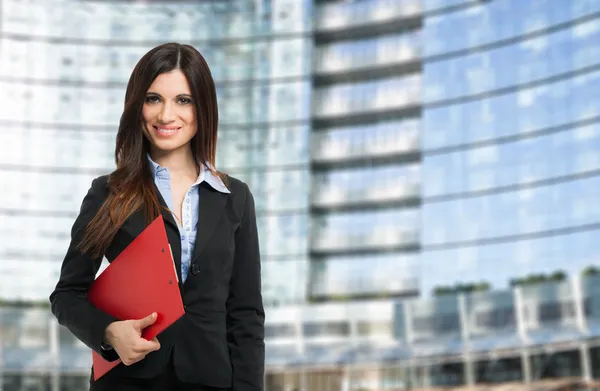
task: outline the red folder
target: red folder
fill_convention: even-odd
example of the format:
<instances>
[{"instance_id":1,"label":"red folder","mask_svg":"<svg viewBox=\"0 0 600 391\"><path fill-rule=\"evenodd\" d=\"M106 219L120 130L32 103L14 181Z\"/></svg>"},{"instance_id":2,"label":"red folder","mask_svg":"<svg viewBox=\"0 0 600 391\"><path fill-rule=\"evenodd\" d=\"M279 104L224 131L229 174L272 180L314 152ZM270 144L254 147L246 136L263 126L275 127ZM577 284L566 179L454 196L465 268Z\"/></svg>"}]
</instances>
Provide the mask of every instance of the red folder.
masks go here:
<instances>
[{"instance_id":1,"label":"red folder","mask_svg":"<svg viewBox=\"0 0 600 391\"><path fill-rule=\"evenodd\" d=\"M162 216L159 216L114 259L111 263L94 281L88 293L88 298L96 307L121 320L138 319L143 318L154 312L158 314L154 324L144 329L141 336L149 341L185 314L178 284L178 280ZM92 351L94 374L95 381L121 363L121 359L111 362L107 361L99 354Z\"/></svg>"}]
</instances>

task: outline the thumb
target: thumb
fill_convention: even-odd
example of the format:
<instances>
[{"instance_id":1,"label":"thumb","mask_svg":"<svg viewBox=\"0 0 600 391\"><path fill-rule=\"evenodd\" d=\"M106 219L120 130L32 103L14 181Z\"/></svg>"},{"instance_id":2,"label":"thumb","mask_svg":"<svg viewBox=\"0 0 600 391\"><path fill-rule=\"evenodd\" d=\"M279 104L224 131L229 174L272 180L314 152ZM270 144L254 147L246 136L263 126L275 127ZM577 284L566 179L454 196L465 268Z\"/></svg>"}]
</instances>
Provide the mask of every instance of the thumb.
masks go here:
<instances>
[{"instance_id":1,"label":"thumb","mask_svg":"<svg viewBox=\"0 0 600 391\"><path fill-rule=\"evenodd\" d=\"M155 312L143 318L136 321L136 326L141 330L155 323L155 322L157 318L157 314Z\"/></svg>"}]
</instances>

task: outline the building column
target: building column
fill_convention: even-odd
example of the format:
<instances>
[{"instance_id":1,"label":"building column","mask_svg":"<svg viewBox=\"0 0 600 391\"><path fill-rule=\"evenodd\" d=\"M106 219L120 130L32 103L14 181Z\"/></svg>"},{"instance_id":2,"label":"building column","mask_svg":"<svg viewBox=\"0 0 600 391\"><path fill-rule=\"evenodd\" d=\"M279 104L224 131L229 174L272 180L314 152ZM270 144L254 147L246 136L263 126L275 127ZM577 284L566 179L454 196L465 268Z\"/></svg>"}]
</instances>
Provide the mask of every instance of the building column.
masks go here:
<instances>
[{"instance_id":1,"label":"building column","mask_svg":"<svg viewBox=\"0 0 600 391\"><path fill-rule=\"evenodd\" d=\"M404 320L405 336L407 344L410 345L414 342L414 333L412 325L412 310L410 306L410 301L405 299L402 303L404 316L403 315Z\"/></svg>"},{"instance_id":2,"label":"building column","mask_svg":"<svg viewBox=\"0 0 600 391\"><path fill-rule=\"evenodd\" d=\"M402 300L402 306L404 325L404 329L405 337L407 345L412 346L414 339L414 332L413 328L412 315L411 300ZM409 385L409 389L417 388L423 386L420 384L418 384L418 380L416 364L412 356L407 362L408 366L406 373L407 380Z\"/></svg>"},{"instance_id":3,"label":"building column","mask_svg":"<svg viewBox=\"0 0 600 391\"><path fill-rule=\"evenodd\" d=\"M470 354L469 355L465 357L464 366L464 381L467 386L471 386L475 385L475 367L474 362Z\"/></svg>"},{"instance_id":4,"label":"building column","mask_svg":"<svg viewBox=\"0 0 600 391\"><path fill-rule=\"evenodd\" d=\"M527 326L523 311L524 305L521 288L517 286L513 288L514 309L515 315L515 321L516 325L517 333L523 344L526 344L528 340L527 331Z\"/></svg>"},{"instance_id":5,"label":"building column","mask_svg":"<svg viewBox=\"0 0 600 391\"><path fill-rule=\"evenodd\" d=\"M427 388L431 387L431 365L428 363L423 366L423 379L422 386L423 388Z\"/></svg>"},{"instance_id":6,"label":"building column","mask_svg":"<svg viewBox=\"0 0 600 391\"><path fill-rule=\"evenodd\" d=\"M58 333L59 335L59 327L58 323L55 319L49 318L48 322L49 336L49 346L50 354L52 358L52 365L50 369L51 387L51 391L60 391L60 351Z\"/></svg>"},{"instance_id":7,"label":"building column","mask_svg":"<svg viewBox=\"0 0 600 391\"><path fill-rule=\"evenodd\" d=\"M519 338L524 346L521 350L520 354L521 358L521 364L523 376L523 381L527 384L532 383L532 372L531 363L528 350L526 346L528 341L527 329L527 325L524 313L524 304L521 287L517 286L513 288L513 302L516 328Z\"/></svg>"},{"instance_id":8,"label":"building column","mask_svg":"<svg viewBox=\"0 0 600 391\"><path fill-rule=\"evenodd\" d=\"M295 316L294 322L295 332L295 337L297 352L300 355L304 355L305 349L305 345L303 329L303 314L301 310L300 311L296 311Z\"/></svg>"},{"instance_id":9,"label":"building column","mask_svg":"<svg viewBox=\"0 0 600 391\"><path fill-rule=\"evenodd\" d=\"M585 334L588 334L588 328L584 305L584 296L582 284L582 279L580 275L576 275L572 277L572 282L573 298L577 325L580 331Z\"/></svg>"},{"instance_id":10,"label":"building column","mask_svg":"<svg viewBox=\"0 0 600 391\"><path fill-rule=\"evenodd\" d=\"M521 351L521 363L523 375L523 381L527 384L531 383L532 381L532 371L530 358L528 352L527 348L522 348Z\"/></svg>"},{"instance_id":11,"label":"building column","mask_svg":"<svg viewBox=\"0 0 600 391\"><path fill-rule=\"evenodd\" d=\"M3 388L4 380L4 372L3 351L3 342L1 338L0 340L0 391L3 391L4 387ZM3 323L2 319L3 315L2 309L0 306L0 331L3 327ZM1 5L2 1L0 1L0 11L1 9Z\"/></svg>"},{"instance_id":12,"label":"building column","mask_svg":"<svg viewBox=\"0 0 600 391\"><path fill-rule=\"evenodd\" d=\"M457 296L458 303L459 315L459 319L461 330L461 337L464 344L468 343L470 333L469 330L469 325L466 298L465 294L462 293Z\"/></svg>"},{"instance_id":13,"label":"building column","mask_svg":"<svg viewBox=\"0 0 600 391\"><path fill-rule=\"evenodd\" d=\"M466 385L471 386L475 384L474 368L472 356L470 349L470 331L466 295L462 293L458 295L459 320L460 324L461 337L463 345L463 349L464 381Z\"/></svg>"},{"instance_id":14,"label":"building column","mask_svg":"<svg viewBox=\"0 0 600 391\"><path fill-rule=\"evenodd\" d=\"M414 360L410 359L408 362L407 378L409 386L409 389L419 388L423 385L419 383L418 380L416 364Z\"/></svg>"},{"instance_id":15,"label":"building column","mask_svg":"<svg viewBox=\"0 0 600 391\"><path fill-rule=\"evenodd\" d=\"M352 371L350 366L345 367L347 368L341 370L341 390L339 391L349 391L353 385L351 384L352 382Z\"/></svg>"},{"instance_id":16,"label":"building column","mask_svg":"<svg viewBox=\"0 0 600 391\"><path fill-rule=\"evenodd\" d=\"M580 356L582 371L582 376L585 382L590 382L593 380L593 376L591 367L590 354L590 348L587 342L583 341L580 345L579 349L580 351Z\"/></svg>"}]
</instances>

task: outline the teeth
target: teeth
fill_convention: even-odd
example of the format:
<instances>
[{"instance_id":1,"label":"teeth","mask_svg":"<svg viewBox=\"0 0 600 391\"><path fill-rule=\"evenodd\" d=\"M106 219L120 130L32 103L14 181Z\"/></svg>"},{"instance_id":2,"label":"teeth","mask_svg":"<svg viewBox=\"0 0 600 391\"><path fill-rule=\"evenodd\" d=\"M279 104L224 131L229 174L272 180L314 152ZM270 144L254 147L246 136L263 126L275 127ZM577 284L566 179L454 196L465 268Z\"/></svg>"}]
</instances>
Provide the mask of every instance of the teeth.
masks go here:
<instances>
[{"instance_id":1,"label":"teeth","mask_svg":"<svg viewBox=\"0 0 600 391\"><path fill-rule=\"evenodd\" d=\"M158 128L157 126L157 130L162 133L166 133L171 134L176 132L180 129L168 129Z\"/></svg>"}]
</instances>

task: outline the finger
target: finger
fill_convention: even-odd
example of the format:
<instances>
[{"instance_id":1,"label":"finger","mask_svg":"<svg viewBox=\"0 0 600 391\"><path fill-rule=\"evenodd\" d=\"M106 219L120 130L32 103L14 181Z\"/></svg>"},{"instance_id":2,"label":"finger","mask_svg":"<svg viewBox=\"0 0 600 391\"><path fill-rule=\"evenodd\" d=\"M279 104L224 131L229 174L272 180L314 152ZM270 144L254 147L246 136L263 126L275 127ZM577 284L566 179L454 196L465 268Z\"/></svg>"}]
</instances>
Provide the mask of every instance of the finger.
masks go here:
<instances>
[{"instance_id":1,"label":"finger","mask_svg":"<svg viewBox=\"0 0 600 391\"><path fill-rule=\"evenodd\" d=\"M145 355L139 354L132 357L130 357L126 360L122 360L125 365L128 366L132 365L144 359L145 357Z\"/></svg>"},{"instance_id":2,"label":"finger","mask_svg":"<svg viewBox=\"0 0 600 391\"><path fill-rule=\"evenodd\" d=\"M158 350L160 348L160 344L158 340L154 339L150 341L140 338L133 348L134 353L141 353L146 354L152 351Z\"/></svg>"},{"instance_id":3,"label":"finger","mask_svg":"<svg viewBox=\"0 0 600 391\"><path fill-rule=\"evenodd\" d=\"M153 351L155 351L159 350L161 346L160 343L156 337L150 341L154 346Z\"/></svg>"},{"instance_id":4,"label":"finger","mask_svg":"<svg viewBox=\"0 0 600 391\"><path fill-rule=\"evenodd\" d=\"M136 321L136 325L139 329L143 329L155 323L156 319L157 319L157 315L155 312L143 318Z\"/></svg>"}]
</instances>

